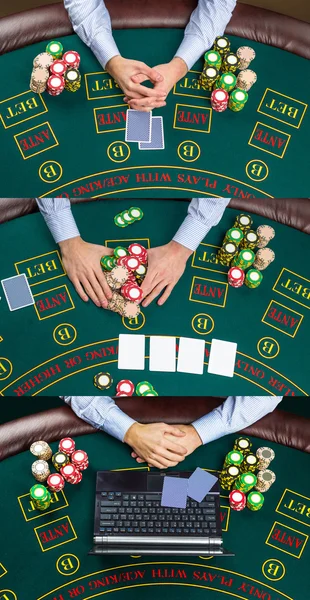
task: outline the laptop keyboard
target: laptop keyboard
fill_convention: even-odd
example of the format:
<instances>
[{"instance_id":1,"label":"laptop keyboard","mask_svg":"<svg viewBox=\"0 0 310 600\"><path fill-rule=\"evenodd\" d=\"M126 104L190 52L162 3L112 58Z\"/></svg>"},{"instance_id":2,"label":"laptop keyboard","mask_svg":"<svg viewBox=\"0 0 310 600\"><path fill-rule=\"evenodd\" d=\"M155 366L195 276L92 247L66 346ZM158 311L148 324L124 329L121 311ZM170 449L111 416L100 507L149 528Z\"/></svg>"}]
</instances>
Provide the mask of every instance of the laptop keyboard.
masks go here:
<instances>
[{"instance_id":1,"label":"laptop keyboard","mask_svg":"<svg viewBox=\"0 0 310 600\"><path fill-rule=\"evenodd\" d=\"M100 499L100 535L106 536L142 535L197 536L208 536L212 537L221 536L221 528L217 526L216 515L216 496L208 494L201 503L188 499L186 509L161 507L161 494L109 492L101 492Z\"/></svg>"}]
</instances>

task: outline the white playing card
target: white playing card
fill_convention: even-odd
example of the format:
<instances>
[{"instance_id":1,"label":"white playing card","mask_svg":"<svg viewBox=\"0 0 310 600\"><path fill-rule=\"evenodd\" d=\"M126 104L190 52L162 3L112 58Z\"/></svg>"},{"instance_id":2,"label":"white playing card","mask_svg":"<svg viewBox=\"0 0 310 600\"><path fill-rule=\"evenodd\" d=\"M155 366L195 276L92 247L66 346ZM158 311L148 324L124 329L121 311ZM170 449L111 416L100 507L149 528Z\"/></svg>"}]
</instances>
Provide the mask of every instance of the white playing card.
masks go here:
<instances>
[{"instance_id":1,"label":"white playing card","mask_svg":"<svg viewBox=\"0 0 310 600\"><path fill-rule=\"evenodd\" d=\"M126 123L125 142L150 142L151 138L152 126L152 111L144 112L132 109L127 109L126 118Z\"/></svg>"},{"instance_id":2,"label":"white playing card","mask_svg":"<svg viewBox=\"0 0 310 600\"><path fill-rule=\"evenodd\" d=\"M160 336L150 336L150 354L149 367L150 371L172 372L176 371L176 337Z\"/></svg>"},{"instance_id":3,"label":"white playing card","mask_svg":"<svg viewBox=\"0 0 310 600\"><path fill-rule=\"evenodd\" d=\"M1 282L8 305L10 311L13 311L24 308L28 306L34 305L35 302L29 285L28 280L25 274L15 276L2 280Z\"/></svg>"},{"instance_id":4,"label":"white playing card","mask_svg":"<svg viewBox=\"0 0 310 600\"><path fill-rule=\"evenodd\" d=\"M210 373L228 377L233 377L236 357L237 344L232 342L228 342L221 340L213 339L211 343L211 347L209 360L208 367L208 373Z\"/></svg>"},{"instance_id":5,"label":"white playing card","mask_svg":"<svg viewBox=\"0 0 310 600\"><path fill-rule=\"evenodd\" d=\"M127 334L120 334L119 337L118 360L118 369L137 370L144 370L145 366L145 335Z\"/></svg>"},{"instance_id":6,"label":"white playing card","mask_svg":"<svg viewBox=\"0 0 310 600\"><path fill-rule=\"evenodd\" d=\"M195 374L203 374L204 367L205 349L205 341L200 339L188 338L181 337L180 339L178 357L177 371L179 372Z\"/></svg>"},{"instance_id":7,"label":"white playing card","mask_svg":"<svg viewBox=\"0 0 310 600\"><path fill-rule=\"evenodd\" d=\"M152 116L152 129L151 138L150 142L139 142L139 150L163 150L165 147L164 139L163 120L162 116Z\"/></svg>"}]
</instances>

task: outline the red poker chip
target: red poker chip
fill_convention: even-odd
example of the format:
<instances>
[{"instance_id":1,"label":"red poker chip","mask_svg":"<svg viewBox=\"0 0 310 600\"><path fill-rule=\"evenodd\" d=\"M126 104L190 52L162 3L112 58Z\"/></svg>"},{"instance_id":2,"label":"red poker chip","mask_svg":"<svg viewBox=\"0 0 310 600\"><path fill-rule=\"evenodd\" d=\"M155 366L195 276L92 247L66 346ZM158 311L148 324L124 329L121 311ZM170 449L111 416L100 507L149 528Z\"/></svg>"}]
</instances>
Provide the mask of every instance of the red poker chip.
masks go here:
<instances>
[{"instance_id":1,"label":"red poker chip","mask_svg":"<svg viewBox=\"0 0 310 600\"><path fill-rule=\"evenodd\" d=\"M61 475L57 473L53 473L48 476L48 477L46 482L48 487L51 491L57 492L62 490L65 486L65 481L62 475Z\"/></svg>"},{"instance_id":2,"label":"red poker chip","mask_svg":"<svg viewBox=\"0 0 310 600\"><path fill-rule=\"evenodd\" d=\"M124 379L126 380L122 380L117 384L116 389L117 393L124 393L129 396L132 396L134 392L135 388L133 382L128 379Z\"/></svg>"},{"instance_id":3,"label":"red poker chip","mask_svg":"<svg viewBox=\"0 0 310 600\"><path fill-rule=\"evenodd\" d=\"M131 394L127 394L123 392L117 392L116 395L116 397L131 397Z\"/></svg>"},{"instance_id":4,"label":"red poker chip","mask_svg":"<svg viewBox=\"0 0 310 600\"><path fill-rule=\"evenodd\" d=\"M143 292L141 288L139 286L135 285L136 286L132 285L128 290L128 297L131 301L135 302L139 302L142 300L143 296Z\"/></svg>"},{"instance_id":5,"label":"red poker chip","mask_svg":"<svg viewBox=\"0 0 310 600\"><path fill-rule=\"evenodd\" d=\"M50 73L54 75L63 76L67 69L67 67L66 63L62 60L55 60L50 67Z\"/></svg>"},{"instance_id":6,"label":"red poker chip","mask_svg":"<svg viewBox=\"0 0 310 600\"><path fill-rule=\"evenodd\" d=\"M89 465L88 457L86 452L81 450L76 450L71 456L71 460L73 465L78 469L81 470L85 470Z\"/></svg>"},{"instance_id":7,"label":"red poker chip","mask_svg":"<svg viewBox=\"0 0 310 600\"><path fill-rule=\"evenodd\" d=\"M124 263L124 259L128 258L126 256L124 257L119 257L116 262L117 262L117 265L126 267L126 264Z\"/></svg>"},{"instance_id":8,"label":"red poker chip","mask_svg":"<svg viewBox=\"0 0 310 600\"><path fill-rule=\"evenodd\" d=\"M139 257L147 252L145 248L140 244L136 243L132 244L128 247L128 250L131 256L136 256L134 257L141 258Z\"/></svg>"},{"instance_id":9,"label":"red poker chip","mask_svg":"<svg viewBox=\"0 0 310 600\"><path fill-rule=\"evenodd\" d=\"M139 259L133 256L128 256L124 257L124 265L127 269L131 271L135 271L139 266L141 263Z\"/></svg>"},{"instance_id":10,"label":"red poker chip","mask_svg":"<svg viewBox=\"0 0 310 600\"><path fill-rule=\"evenodd\" d=\"M61 76L52 74L48 79L47 82L47 90L51 92L60 92L64 90L65 86L65 82L63 77Z\"/></svg>"},{"instance_id":11,"label":"red poker chip","mask_svg":"<svg viewBox=\"0 0 310 600\"><path fill-rule=\"evenodd\" d=\"M75 449L75 443L73 439L71 438L63 438L59 443L59 451L62 452L63 452L68 455L71 455Z\"/></svg>"},{"instance_id":12,"label":"red poker chip","mask_svg":"<svg viewBox=\"0 0 310 600\"><path fill-rule=\"evenodd\" d=\"M63 477L68 483L72 483L76 478L77 477L78 469L72 464L68 464L61 468L60 472Z\"/></svg>"},{"instance_id":13,"label":"red poker chip","mask_svg":"<svg viewBox=\"0 0 310 600\"><path fill-rule=\"evenodd\" d=\"M62 59L68 67L78 68L80 64L80 55L75 51L70 51L72 50L65 52L62 57Z\"/></svg>"}]
</instances>

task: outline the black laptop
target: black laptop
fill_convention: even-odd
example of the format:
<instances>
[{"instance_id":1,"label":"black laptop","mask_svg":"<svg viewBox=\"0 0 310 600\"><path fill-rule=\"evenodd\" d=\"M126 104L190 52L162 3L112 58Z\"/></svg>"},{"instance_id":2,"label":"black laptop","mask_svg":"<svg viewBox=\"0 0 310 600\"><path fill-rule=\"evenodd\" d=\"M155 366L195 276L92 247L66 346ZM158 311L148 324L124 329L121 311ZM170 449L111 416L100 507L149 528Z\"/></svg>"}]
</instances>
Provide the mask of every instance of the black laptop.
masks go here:
<instances>
[{"instance_id":1,"label":"black laptop","mask_svg":"<svg viewBox=\"0 0 310 600\"><path fill-rule=\"evenodd\" d=\"M148 472L136 470L130 471L101 471L97 473L93 547L89 554L101 555L135 554L144 555L169 555L234 556L223 548L222 530L220 516L220 494L218 481L200 504L188 498L186 509L161 507L161 496L165 472ZM168 476L189 478L191 472L179 472L171 471Z\"/></svg>"}]
</instances>

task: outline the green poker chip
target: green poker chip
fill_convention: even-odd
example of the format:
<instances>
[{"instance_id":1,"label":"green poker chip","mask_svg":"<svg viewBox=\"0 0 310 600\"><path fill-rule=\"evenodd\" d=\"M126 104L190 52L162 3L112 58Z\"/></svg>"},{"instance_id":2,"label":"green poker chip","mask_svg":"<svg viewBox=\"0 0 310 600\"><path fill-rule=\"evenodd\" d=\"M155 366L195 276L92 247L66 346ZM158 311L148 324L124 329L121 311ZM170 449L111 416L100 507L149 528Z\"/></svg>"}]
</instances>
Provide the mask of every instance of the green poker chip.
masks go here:
<instances>
[{"instance_id":1,"label":"green poker chip","mask_svg":"<svg viewBox=\"0 0 310 600\"><path fill-rule=\"evenodd\" d=\"M158 396L158 393L153 389L154 390L144 392L143 394L142 392L142 397L144 397L149 396L154 397Z\"/></svg>"},{"instance_id":2,"label":"green poker chip","mask_svg":"<svg viewBox=\"0 0 310 600\"><path fill-rule=\"evenodd\" d=\"M132 224L135 220L135 219L131 217L128 210L126 210L121 213L121 217L123 220L127 225Z\"/></svg>"},{"instance_id":3,"label":"green poker chip","mask_svg":"<svg viewBox=\"0 0 310 600\"><path fill-rule=\"evenodd\" d=\"M142 396L144 393L149 392L153 392L154 390L153 386L147 381L143 381L143 382L138 383L136 387L136 393L138 396Z\"/></svg>"},{"instance_id":4,"label":"green poker chip","mask_svg":"<svg viewBox=\"0 0 310 600\"><path fill-rule=\"evenodd\" d=\"M128 213L131 218L135 220L140 220L142 219L144 215L142 210L138 207L131 207L130 209L129 207Z\"/></svg>"},{"instance_id":5,"label":"green poker chip","mask_svg":"<svg viewBox=\"0 0 310 600\"><path fill-rule=\"evenodd\" d=\"M100 262L103 269L107 271L111 271L114 267L115 265L113 262L113 257L109 256L105 256L103 257L102 257Z\"/></svg>"},{"instance_id":6,"label":"green poker chip","mask_svg":"<svg viewBox=\"0 0 310 600\"><path fill-rule=\"evenodd\" d=\"M114 250L114 257L119 258L124 257L128 255L129 255L129 253L127 249L121 246L117 246Z\"/></svg>"},{"instance_id":7,"label":"green poker chip","mask_svg":"<svg viewBox=\"0 0 310 600\"><path fill-rule=\"evenodd\" d=\"M114 221L115 225L121 228L123 228L127 227L127 223L125 223L123 219L121 214L118 214L114 217Z\"/></svg>"}]
</instances>

